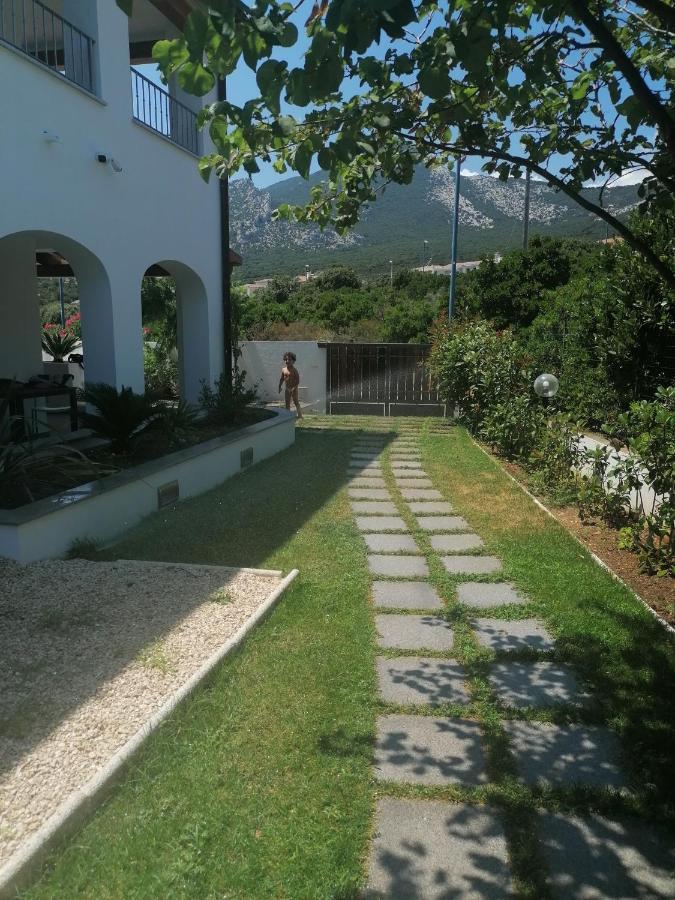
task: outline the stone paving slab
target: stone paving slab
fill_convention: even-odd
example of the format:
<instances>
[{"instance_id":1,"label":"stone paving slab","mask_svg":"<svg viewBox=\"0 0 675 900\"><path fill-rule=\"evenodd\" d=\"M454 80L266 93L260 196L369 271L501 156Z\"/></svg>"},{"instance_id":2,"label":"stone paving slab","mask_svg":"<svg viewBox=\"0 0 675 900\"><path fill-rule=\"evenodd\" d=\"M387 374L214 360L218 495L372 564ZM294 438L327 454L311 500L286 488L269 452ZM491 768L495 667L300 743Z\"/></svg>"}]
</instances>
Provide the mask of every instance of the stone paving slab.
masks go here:
<instances>
[{"instance_id":1,"label":"stone paving slab","mask_svg":"<svg viewBox=\"0 0 675 900\"><path fill-rule=\"evenodd\" d=\"M463 518L459 516L417 516L417 522L419 527L423 530L428 532L441 531L470 531L470 527L467 521Z\"/></svg>"},{"instance_id":2,"label":"stone paving slab","mask_svg":"<svg viewBox=\"0 0 675 900\"><path fill-rule=\"evenodd\" d=\"M356 477L366 478L370 477L382 479L383 473L382 469L378 467L377 469L367 469L351 467L346 471L350 478L358 478Z\"/></svg>"},{"instance_id":3,"label":"stone paving slab","mask_svg":"<svg viewBox=\"0 0 675 900\"><path fill-rule=\"evenodd\" d=\"M405 534L381 534L374 533L364 535L364 539L369 550L376 553L394 553L405 552L418 554L421 552L414 539L411 535Z\"/></svg>"},{"instance_id":4,"label":"stone paving slab","mask_svg":"<svg viewBox=\"0 0 675 900\"><path fill-rule=\"evenodd\" d=\"M366 488L370 489L385 488L386 484L385 480L381 478L369 478L355 477L349 481L349 485L354 488Z\"/></svg>"},{"instance_id":5,"label":"stone paving slab","mask_svg":"<svg viewBox=\"0 0 675 900\"><path fill-rule=\"evenodd\" d=\"M405 578L428 577L429 573L428 564L424 558L417 556L371 554L366 557L371 573L380 576L396 578L400 577Z\"/></svg>"},{"instance_id":6,"label":"stone paving slab","mask_svg":"<svg viewBox=\"0 0 675 900\"><path fill-rule=\"evenodd\" d=\"M418 471L422 471L422 463L415 461L395 461L391 463L392 470L395 474L397 472Z\"/></svg>"},{"instance_id":7,"label":"stone paving slab","mask_svg":"<svg viewBox=\"0 0 675 900\"><path fill-rule=\"evenodd\" d=\"M366 501L364 500L377 501L391 501L391 495L389 491L385 489L374 489L357 487L348 489L348 494L351 499Z\"/></svg>"},{"instance_id":8,"label":"stone paving slab","mask_svg":"<svg viewBox=\"0 0 675 900\"><path fill-rule=\"evenodd\" d=\"M528 602L511 584L504 582L492 584L484 584L473 582L458 585L457 598L459 602L472 608L483 608L499 607L514 604L522 604Z\"/></svg>"},{"instance_id":9,"label":"stone paving slab","mask_svg":"<svg viewBox=\"0 0 675 900\"><path fill-rule=\"evenodd\" d=\"M451 504L446 501L412 501L407 504L411 511L416 514L452 514L453 510Z\"/></svg>"},{"instance_id":10,"label":"stone paving slab","mask_svg":"<svg viewBox=\"0 0 675 900\"><path fill-rule=\"evenodd\" d=\"M399 470L395 468L393 470L394 477L397 482L407 479L428 479L429 477L427 473L422 470Z\"/></svg>"},{"instance_id":11,"label":"stone paving slab","mask_svg":"<svg viewBox=\"0 0 675 900\"><path fill-rule=\"evenodd\" d=\"M350 461L349 466L349 470L374 472L382 473L382 466L379 461L363 462Z\"/></svg>"},{"instance_id":12,"label":"stone paving slab","mask_svg":"<svg viewBox=\"0 0 675 900\"><path fill-rule=\"evenodd\" d=\"M407 614L407 615L388 614L376 616L376 627L378 635L378 643L380 647L390 649L435 650L449 650L453 643L453 631L445 620L436 616Z\"/></svg>"},{"instance_id":13,"label":"stone paving slab","mask_svg":"<svg viewBox=\"0 0 675 900\"><path fill-rule=\"evenodd\" d=\"M563 726L540 722L506 721L502 725L510 738L521 776L527 784L549 786L579 784L617 788L625 787L627 783L618 763L620 747L617 735L606 728L574 724Z\"/></svg>"},{"instance_id":14,"label":"stone paving slab","mask_svg":"<svg viewBox=\"0 0 675 900\"><path fill-rule=\"evenodd\" d=\"M549 883L553 896L559 900L604 900L611 898L651 900L675 897L675 847L672 838L636 820L612 821L596 815L584 818L542 811L537 814L537 830L540 838L543 855L550 869Z\"/></svg>"},{"instance_id":15,"label":"stone paving slab","mask_svg":"<svg viewBox=\"0 0 675 900\"><path fill-rule=\"evenodd\" d=\"M456 555L454 556L445 556L441 557L441 561L444 567L449 574L488 574L501 570L501 561L495 557L486 556Z\"/></svg>"},{"instance_id":16,"label":"stone paving slab","mask_svg":"<svg viewBox=\"0 0 675 900\"><path fill-rule=\"evenodd\" d=\"M379 657L376 662L380 697L383 701L403 705L412 704L437 705L445 703L466 704L471 701L466 684L466 671L456 660L448 660L420 657L401 657L394 659Z\"/></svg>"},{"instance_id":17,"label":"stone paving slab","mask_svg":"<svg viewBox=\"0 0 675 900\"><path fill-rule=\"evenodd\" d=\"M438 552L454 553L464 551L479 549L484 546L482 539L477 535L473 533L463 533L461 534L435 534L430 536L430 542L433 549Z\"/></svg>"},{"instance_id":18,"label":"stone paving slab","mask_svg":"<svg viewBox=\"0 0 675 900\"><path fill-rule=\"evenodd\" d=\"M359 514L388 515L396 515L397 509L394 503L386 501L379 501L355 500L349 502L354 513Z\"/></svg>"},{"instance_id":19,"label":"stone paving slab","mask_svg":"<svg viewBox=\"0 0 675 900\"><path fill-rule=\"evenodd\" d=\"M400 489L403 497L408 500L443 500L442 495L437 489L429 489L414 487L401 487Z\"/></svg>"},{"instance_id":20,"label":"stone paving slab","mask_svg":"<svg viewBox=\"0 0 675 900\"><path fill-rule=\"evenodd\" d=\"M535 619L506 620L494 618L482 618L474 620L471 624L479 645L486 647L495 651L514 651L529 649L545 652L553 650L555 642L553 638L545 628L542 623Z\"/></svg>"},{"instance_id":21,"label":"stone paving slab","mask_svg":"<svg viewBox=\"0 0 675 900\"><path fill-rule=\"evenodd\" d=\"M357 528L363 532L376 532L393 531L408 532L408 529L403 519L397 516L356 516L356 522Z\"/></svg>"},{"instance_id":22,"label":"stone paving slab","mask_svg":"<svg viewBox=\"0 0 675 900\"><path fill-rule=\"evenodd\" d=\"M421 785L446 785L453 784L474 785L486 783L485 761L481 743L481 729L477 722L459 719L444 719L425 716L397 715L386 715L378 718L377 725L378 732L375 753L375 775L379 780Z\"/></svg>"},{"instance_id":23,"label":"stone paving slab","mask_svg":"<svg viewBox=\"0 0 675 900\"><path fill-rule=\"evenodd\" d=\"M396 900L502 900L513 896L505 835L500 820L489 808L435 801L382 798L376 802L375 831L371 852L366 897Z\"/></svg>"},{"instance_id":24,"label":"stone paving slab","mask_svg":"<svg viewBox=\"0 0 675 900\"><path fill-rule=\"evenodd\" d=\"M392 450L390 456L390 457L393 462L404 461L419 461L421 458L421 453L418 451L408 451L408 452Z\"/></svg>"},{"instance_id":25,"label":"stone paving slab","mask_svg":"<svg viewBox=\"0 0 675 900\"><path fill-rule=\"evenodd\" d=\"M442 600L432 586L423 582L398 582L376 581L373 584L373 601L376 606L384 608L423 609L441 609L443 605Z\"/></svg>"},{"instance_id":26,"label":"stone paving slab","mask_svg":"<svg viewBox=\"0 0 675 900\"><path fill-rule=\"evenodd\" d=\"M433 482L427 478L419 478L415 479L407 478L396 478L396 484L399 489L406 488L414 488L420 490L428 490L433 489Z\"/></svg>"},{"instance_id":27,"label":"stone paving slab","mask_svg":"<svg viewBox=\"0 0 675 900\"><path fill-rule=\"evenodd\" d=\"M506 706L540 708L562 703L577 703L585 697L580 692L575 676L568 667L552 662L514 662L494 663L489 672L489 682L498 699Z\"/></svg>"}]
</instances>

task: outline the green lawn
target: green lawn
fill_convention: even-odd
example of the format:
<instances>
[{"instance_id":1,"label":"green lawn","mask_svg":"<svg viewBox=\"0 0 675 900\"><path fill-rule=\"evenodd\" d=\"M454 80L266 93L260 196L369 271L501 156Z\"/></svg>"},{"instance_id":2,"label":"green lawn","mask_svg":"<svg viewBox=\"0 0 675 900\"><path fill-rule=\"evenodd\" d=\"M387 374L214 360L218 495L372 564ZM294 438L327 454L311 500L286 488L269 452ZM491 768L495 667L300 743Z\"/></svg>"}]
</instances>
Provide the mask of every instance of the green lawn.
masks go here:
<instances>
[{"instance_id":1,"label":"green lawn","mask_svg":"<svg viewBox=\"0 0 675 900\"><path fill-rule=\"evenodd\" d=\"M299 569L301 573L274 612L239 652L154 735L113 797L65 849L56 854L48 871L26 897L156 898L346 898L355 896L362 882L376 785L370 767L375 718L374 635L363 543L351 520L345 486L346 463L354 436L351 432L298 430L295 447L175 510L158 513L128 535L108 556ZM545 897L531 823L535 805L636 815L668 823L675 809L673 780L675 647L651 616L568 535L529 500L460 428L436 436L427 422L420 424L425 467L440 488L503 560L507 576L532 598L532 604L514 614L541 616L558 639L558 658L571 663L588 682L597 701L583 718L609 724L620 732L635 791L628 799L599 790L529 791L517 783L500 723L501 715L488 690L485 675L492 654L475 646L465 615L452 603L455 582L429 553L432 578L450 604L447 614L457 632L453 655L467 666L473 701L467 712L484 723L492 784L478 789L391 788L385 792L401 796L465 797L497 803L505 811L514 869L521 896ZM562 708L554 717L568 721L577 713ZM429 552L428 538L416 531L417 542ZM394 420L394 427L408 428L411 420Z\"/></svg>"}]
</instances>

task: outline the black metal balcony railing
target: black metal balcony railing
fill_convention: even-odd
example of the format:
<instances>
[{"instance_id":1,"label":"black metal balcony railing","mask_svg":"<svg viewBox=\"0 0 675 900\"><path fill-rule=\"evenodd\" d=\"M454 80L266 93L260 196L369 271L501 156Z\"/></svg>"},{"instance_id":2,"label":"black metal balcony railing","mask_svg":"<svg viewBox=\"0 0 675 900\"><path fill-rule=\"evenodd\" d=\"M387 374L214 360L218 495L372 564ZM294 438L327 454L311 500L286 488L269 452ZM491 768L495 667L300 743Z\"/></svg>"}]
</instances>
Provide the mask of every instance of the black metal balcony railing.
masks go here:
<instances>
[{"instance_id":1,"label":"black metal balcony railing","mask_svg":"<svg viewBox=\"0 0 675 900\"><path fill-rule=\"evenodd\" d=\"M93 69L92 65L94 40L48 7L37 0L0 0L0 39L42 63L67 79L91 92L94 90Z\"/></svg>"},{"instance_id":2,"label":"black metal balcony railing","mask_svg":"<svg viewBox=\"0 0 675 900\"><path fill-rule=\"evenodd\" d=\"M199 132L197 126L197 113L171 96L169 92L163 89L140 73L132 67L132 107L134 119L151 128L185 149L195 154L199 153Z\"/></svg>"}]
</instances>

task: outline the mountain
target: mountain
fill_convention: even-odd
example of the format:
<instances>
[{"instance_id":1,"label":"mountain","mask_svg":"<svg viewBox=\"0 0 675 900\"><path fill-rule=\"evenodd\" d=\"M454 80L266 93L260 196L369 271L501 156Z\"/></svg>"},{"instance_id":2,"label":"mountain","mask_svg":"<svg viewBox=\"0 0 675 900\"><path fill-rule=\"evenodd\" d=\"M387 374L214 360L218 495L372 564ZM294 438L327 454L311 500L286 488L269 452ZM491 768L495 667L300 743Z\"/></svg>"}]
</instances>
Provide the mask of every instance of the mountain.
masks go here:
<instances>
[{"instance_id":1,"label":"mountain","mask_svg":"<svg viewBox=\"0 0 675 900\"><path fill-rule=\"evenodd\" d=\"M337 264L349 265L364 274L388 274L390 258L396 268L422 265L426 243L426 263L445 264L449 262L452 212L454 200L454 174L444 169L428 170L419 166L411 185L389 185L381 197L364 211L360 223L348 235L338 236L331 228L322 232L318 227L271 220L272 211L281 204L302 205L308 198L311 186L321 181L322 173L313 174L307 182L299 176L283 180L266 189L257 189L249 179L234 180L230 187L232 247L245 257L240 275L246 281L278 274L299 274ZM477 259L486 252L502 251L521 245L525 182L521 179L500 180L470 173L461 177L460 203L459 260ZM597 240L607 235L605 224L566 196L552 189L547 183L531 181L530 233ZM605 203L615 215L625 215L638 202L636 185L611 187L605 194ZM597 200L598 189L586 189L589 199Z\"/></svg>"}]
</instances>

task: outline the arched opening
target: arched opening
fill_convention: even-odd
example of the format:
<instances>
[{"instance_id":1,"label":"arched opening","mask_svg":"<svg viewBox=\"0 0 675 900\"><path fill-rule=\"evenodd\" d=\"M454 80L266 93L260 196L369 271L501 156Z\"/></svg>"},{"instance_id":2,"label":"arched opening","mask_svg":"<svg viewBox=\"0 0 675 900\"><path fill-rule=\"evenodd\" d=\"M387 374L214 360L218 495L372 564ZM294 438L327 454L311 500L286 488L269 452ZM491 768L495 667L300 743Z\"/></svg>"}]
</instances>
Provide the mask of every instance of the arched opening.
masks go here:
<instances>
[{"instance_id":1,"label":"arched opening","mask_svg":"<svg viewBox=\"0 0 675 900\"><path fill-rule=\"evenodd\" d=\"M154 264L146 270L141 290L144 338L145 387L166 400L179 397L192 404L197 404L202 382L211 378L207 293L203 282L191 268L176 261L165 260Z\"/></svg>"},{"instance_id":2,"label":"arched opening","mask_svg":"<svg viewBox=\"0 0 675 900\"><path fill-rule=\"evenodd\" d=\"M119 337L116 343L111 280L101 260L86 247L64 235L39 231L25 231L0 238L0 383L7 393L9 385L28 429L41 433L47 430L67 431L77 429L72 391L40 397L37 392L47 383L81 390L86 383L103 382L119 386L124 378L127 384L133 384L134 352L140 364L141 334L137 336L137 351L132 332L125 338L127 344L120 353ZM61 299L63 303L63 320L61 316Z\"/></svg>"}]
</instances>

